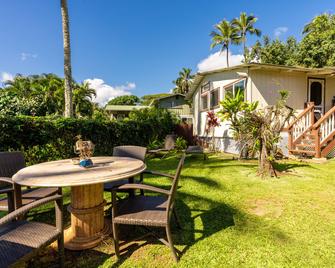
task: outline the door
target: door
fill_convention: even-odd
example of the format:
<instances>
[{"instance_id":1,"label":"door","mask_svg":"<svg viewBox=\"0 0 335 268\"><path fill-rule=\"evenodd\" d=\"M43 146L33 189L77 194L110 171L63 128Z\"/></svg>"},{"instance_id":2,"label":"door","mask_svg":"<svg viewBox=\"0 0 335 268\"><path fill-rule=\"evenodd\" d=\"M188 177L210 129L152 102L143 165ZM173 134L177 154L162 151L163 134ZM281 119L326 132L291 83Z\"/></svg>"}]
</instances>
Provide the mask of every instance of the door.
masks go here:
<instances>
[{"instance_id":1,"label":"door","mask_svg":"<svg viewBox=\"0 0 335 268\"><path fill-rule=\"evenodd\" d=\"M324 91L325 81L322 79L310 78L308 84L308 101L310 102L314 102L315 106L315 113L319 114L321 117L324 113Z\"/></svg>"}]
</instances>

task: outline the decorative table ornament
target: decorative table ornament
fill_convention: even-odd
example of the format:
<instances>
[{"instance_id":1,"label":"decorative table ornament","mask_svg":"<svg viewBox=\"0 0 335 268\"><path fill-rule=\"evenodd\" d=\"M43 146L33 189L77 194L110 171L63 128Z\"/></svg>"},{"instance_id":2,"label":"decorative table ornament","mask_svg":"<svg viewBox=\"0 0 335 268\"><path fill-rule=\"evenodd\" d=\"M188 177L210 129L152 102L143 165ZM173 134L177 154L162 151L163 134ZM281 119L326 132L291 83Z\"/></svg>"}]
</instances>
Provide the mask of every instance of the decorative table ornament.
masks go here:
<instances>
[{"instance_id":1,"label":"decorative table ornament","mask_svg":"<svg viewBox=\"0 0 335 268\"><path fill-rule=\"evenodd\" d=\"M77 140L75 144L74 150L76 154L79 154L79 165L82 167L89 167L93 166L93 162L92 162L91 158L93 155L95 145L90 141L84 141L81 139L81 135L76 136ZM71 161L75 164L73 160Z\"/></svg>"}]
</instances>

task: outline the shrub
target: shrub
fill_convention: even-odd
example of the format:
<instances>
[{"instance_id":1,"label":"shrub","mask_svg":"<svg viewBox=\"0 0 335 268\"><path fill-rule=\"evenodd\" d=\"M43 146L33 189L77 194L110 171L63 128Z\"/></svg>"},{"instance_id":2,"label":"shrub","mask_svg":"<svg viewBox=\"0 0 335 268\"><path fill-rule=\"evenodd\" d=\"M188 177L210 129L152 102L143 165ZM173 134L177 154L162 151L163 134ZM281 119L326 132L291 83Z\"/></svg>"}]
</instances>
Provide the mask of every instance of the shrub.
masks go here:
<instances>
[{"instance_id":1,"label":"shrub","mask_svg":"<svg viewBox=\"0 0 335 268\"><path fill-rule=\"evenodd\" d=\"M187 148L187 142L184 138L180 137L177 137L175 144L175 148L177 151L181 151Z\"/></svg>"},{"instance_id":2,"label":"shrub","mask_svg":"<svg viewBox=\"0 0 335 268\"><path fill-rule=\"evenodd\" d=\"M0 151L17 150L24 151L28 164L33 164L45 161L74 157L74 153L73 146L75 142L75 136L82 135L83 139L89 139L96 145L95 150L95 155L112 155L113 146L129 144L147 146L154 137L161 140L174 129L174 120L164 120L164 123L156 122L157 118L148 118L146 120L107 121L88 119L58 118L42 117L17 116L15 117L0 117Z\"/></svg>"}]
</instances>

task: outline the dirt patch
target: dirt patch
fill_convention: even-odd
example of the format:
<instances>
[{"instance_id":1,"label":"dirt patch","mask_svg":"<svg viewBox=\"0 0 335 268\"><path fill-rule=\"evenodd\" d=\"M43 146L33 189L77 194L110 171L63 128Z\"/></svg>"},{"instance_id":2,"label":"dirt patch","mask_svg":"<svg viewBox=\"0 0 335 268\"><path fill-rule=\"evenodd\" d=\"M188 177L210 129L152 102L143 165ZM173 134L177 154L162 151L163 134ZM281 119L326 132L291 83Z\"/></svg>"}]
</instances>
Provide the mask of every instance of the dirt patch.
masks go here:
<instances>
[{"instance_id":1,"label":"dirt patch","mask_svg":"<svg viewBox=\"0 0 335 268\"><path fill-rule=\"evenodd\" d=\"M251 206L248 210L249 212L253 214L261 217L265 216L277 218L281 216L283 209L282 211L282 206L279 201L275 200L267 199L258 199L250 202Z\"/></svg>"}]
</instances>

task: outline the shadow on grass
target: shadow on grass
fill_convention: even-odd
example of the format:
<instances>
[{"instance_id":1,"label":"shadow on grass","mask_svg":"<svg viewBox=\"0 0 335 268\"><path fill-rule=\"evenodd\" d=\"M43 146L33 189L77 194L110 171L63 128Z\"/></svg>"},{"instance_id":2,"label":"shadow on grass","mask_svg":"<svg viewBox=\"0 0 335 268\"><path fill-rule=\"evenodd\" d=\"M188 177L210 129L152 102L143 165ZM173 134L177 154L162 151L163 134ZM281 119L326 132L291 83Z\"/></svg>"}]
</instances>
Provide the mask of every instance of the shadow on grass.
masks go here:
<instances>
[{"instance_id":1,"label":"shadow on grass","mask_svg":"<svg viewBox=\"0 0 335 268\"><path fill-rule=\"evenodd\" d=\"M305 167L314 168L308 164L304 163L291 163L279 162L275 162L274 165L274 167L277 171L282 172L286 172L290 171L295 168L300 168Z\"/></svg>"}]
</instances>

